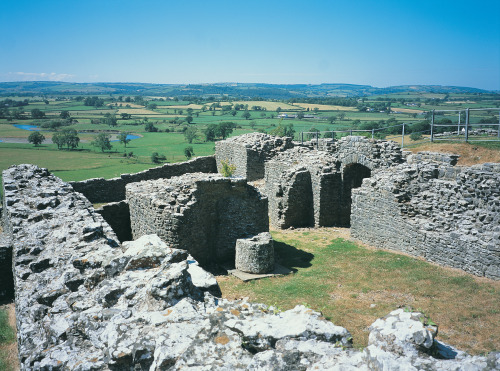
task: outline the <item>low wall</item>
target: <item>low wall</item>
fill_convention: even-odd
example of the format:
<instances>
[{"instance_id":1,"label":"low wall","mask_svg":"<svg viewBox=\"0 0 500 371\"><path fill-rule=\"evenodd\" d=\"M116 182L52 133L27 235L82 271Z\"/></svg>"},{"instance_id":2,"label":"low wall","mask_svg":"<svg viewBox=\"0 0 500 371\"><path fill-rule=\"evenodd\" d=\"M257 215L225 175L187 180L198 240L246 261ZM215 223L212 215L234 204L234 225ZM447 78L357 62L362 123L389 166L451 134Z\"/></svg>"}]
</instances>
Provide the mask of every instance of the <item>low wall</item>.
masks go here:
<instances>
[{"instance_id":1,"label":"low wall","mask_svg":"<svg viewBox=\"0 0 500 371\"><path fill-rule=\"evenodd\" d=\"M95 178L77 182L70 182L74 190L83 194L92 203L104 203L121 201L125 199L125 187L127 184L146 180L152 180L164 178L169 178L182 175L188 173L200 172L205 173L217 173L216 163L214 156L205 156L181 163L167 164L132 174L123 174L119 177L110 179L99 178Z\"/></svg>"},{"instance_id":2,"label":"low wall","mask_svg":"<svg viewBox=\"0 0 500 371\"><path fill-rule=\"evenodd\" d=\"M499 164L487 164L470 167L454 167L441 163L418 163L401 165L376 173L371 179L365 179L361 187L353 191L352 222L351 232L352 236L364 242L378 247L401 251L442 265L461 269L472 274L500 280L500 179Z\"/></svg>"}]
</instances>

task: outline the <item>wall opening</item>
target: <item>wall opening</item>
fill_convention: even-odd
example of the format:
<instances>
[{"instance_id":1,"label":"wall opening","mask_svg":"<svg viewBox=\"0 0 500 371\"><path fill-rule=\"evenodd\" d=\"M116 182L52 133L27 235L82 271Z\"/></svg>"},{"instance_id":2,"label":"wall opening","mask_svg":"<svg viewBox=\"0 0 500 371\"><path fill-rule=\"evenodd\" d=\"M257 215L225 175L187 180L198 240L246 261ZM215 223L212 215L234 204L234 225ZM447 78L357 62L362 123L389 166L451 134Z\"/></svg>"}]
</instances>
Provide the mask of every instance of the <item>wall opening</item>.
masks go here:
<instances>
[{"instance_id":1,"label":"wall opening","mask_svg":"<svg viewBox=\"0 0 500 371\"><path fill-rule=\"evenodd\" d=\"M288 195L288 207L283 228L296 227L314 227L314 215L313 196L311 176L309 171L301 171L296 173L295 178L290 187Z\"/></svg>"},{"instance_id":2,"label":"wall opening","mask_svg":"<svg viewBox=\"0 0 500 371\"><path fill-rule=\"evenodd\" d=\"M357 163L353 163L345 166L343 171L342 188L341 202L340 225L346 227L350 227L351 206L352 200L352 190L361 186L363 179L371 176L371 170L367 167L363 165Z\"/></svg>"}]
</instances>

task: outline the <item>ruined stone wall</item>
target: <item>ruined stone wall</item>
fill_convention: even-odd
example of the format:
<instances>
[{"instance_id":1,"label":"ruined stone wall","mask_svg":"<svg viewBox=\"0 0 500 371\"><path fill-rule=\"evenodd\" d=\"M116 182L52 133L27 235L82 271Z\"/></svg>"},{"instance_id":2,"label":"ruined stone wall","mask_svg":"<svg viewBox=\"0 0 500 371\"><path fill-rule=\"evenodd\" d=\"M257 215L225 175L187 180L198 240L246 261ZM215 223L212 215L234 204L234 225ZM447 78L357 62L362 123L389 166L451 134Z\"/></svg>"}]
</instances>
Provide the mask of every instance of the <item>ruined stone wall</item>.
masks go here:
<instances>
[{"instance_id":1,"label":"ruined stone wall","mask_svg":"<svg viewBox=\"0 0 500 371\"><path fill-rule=\"evenodd\" d=\"M371 325L368 347L362 351L351 348L351 336L347 330L324 319L320 313L302 306L283 312L261 304L220 299L213 296L209 287L217 286L215 278L200 267L186 251L170 248L155 235L144 236L137 240L119 245L110 228L87 200L61 180L32 165L19 165L3 172L5 232L13 245L13 263L19 355L21 370L184 370L190 368L213 370L255 370L360 369L492 370L500 368L500 353L493 353L486 357L472 357L435 340L437 327L426 324L422 314L396 310Z\"/></svg>"},{"instance_id":2,"label":"ruined stone wall","mask_svg":"<svg viewBox=\"0 0 500 371\"><path fill-rule=\"evenodd\" d=\"M353 192L352 219L351 235L362 241L378 247L402 251L445 266L455 267L476 275L500 280L500 179L499 164L487 164L470 167L454 167L441 163L418 163L402 165L379 172L371 178L364 180L363 186Z\"/></svg>"},{"instance_id":3,"label":"ruined stone wall","mask_svg":"<svg viewBox=\"0 0 500 371\"><path fill-rule=\"evenodd\" d=\"M325 152L312 150L302 147L298 147L277 156L272 160L265 163L265 192L269 199L270 221L272 225L278 228L325 226L332 226L338 222L336 210L340 207L342 187L341 175L338 171L339 165L334 156Z\"/></svg>"},{"instance_id":4,"label":"ruined stone wall","mask_svg":"<svg viewBox=\"0 0 500 371\"><path fill-rule=\"evenodd\" d=\"M380 168L387 168L404 162L405 158L404 153L396 142L390 141L369 139L364 137L356 136L348 136L340 139L339 141L335 141L330 151L336 155L343 167L349 164L356 163L363 165L372 170Z\"/></svg>"},{"instance_id":5,"label":"ruined stone wall","mask_svg":"<svg viewBox=\"0 0 500 371\"><path fill-rule=\"evenodd\" d=\"M251 133L230 138L223 141L216 142L216 152L217 168L220 172L222 161L227 161L236 167L234 175L243 177L250 181L264 178L264 163L271 159L279 153L284 151L293 147L292 139L287 137L283 138L260 133Z\"/></svg>"},{"instance_id":6,"label":"ruined stone wall","mask_svg":"<svg viewBox=\"0 0 500 371\"><path fill-rule=\"evenodd\" d=\"M197 158L189 161L171 164L167 164L132 174L123 174L119 177L110 179L97 178L76 182L70 182L75 191L82 193L91 203L98 203L117 202L125 199L125 187L127 184L146 180L150 180L174 177L189 173L201 172L206 173L217 173L215 158L211 156Z\"/></svg>"},{"instance_id":7,"label":"ruined stone wall","mask_svg":"<svg viewBox=\"0 0 500 371\"><path fill-rule=\"evenodd\" d=\"M221 261L234 259L236 239L255 235L269 230L267 199L254 188L248 185L245 178L232 179L216 175L197 173L169 179L127 184L127 198L130 208L132 235L134 239L143 235L155 233L173 247L187 249L199 262Z\"/></svg>"}]
</instances>

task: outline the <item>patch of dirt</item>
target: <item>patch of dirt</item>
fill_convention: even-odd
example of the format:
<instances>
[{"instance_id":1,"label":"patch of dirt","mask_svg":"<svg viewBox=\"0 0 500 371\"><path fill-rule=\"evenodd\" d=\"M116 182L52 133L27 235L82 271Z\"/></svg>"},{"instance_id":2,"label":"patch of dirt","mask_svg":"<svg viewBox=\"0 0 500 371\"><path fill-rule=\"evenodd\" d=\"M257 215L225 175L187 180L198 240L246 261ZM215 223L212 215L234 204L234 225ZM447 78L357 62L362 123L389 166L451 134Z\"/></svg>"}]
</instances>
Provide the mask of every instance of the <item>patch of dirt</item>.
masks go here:
<instances>
[{"instance_id":1,"label":"patch of dirt","mask_svg":"<svg viewBox=\"0 0 500 371\"><path fill-rule=\"evenodd\" d=\"M461 156L458 161L458 165L462 165L467 166L491 162L500 163L500 151L477 146L473 144L463 143L428 143L409 149L409 150L414 153L422 151L426 151L457 154Z\"/></svg>"}]
</instances>

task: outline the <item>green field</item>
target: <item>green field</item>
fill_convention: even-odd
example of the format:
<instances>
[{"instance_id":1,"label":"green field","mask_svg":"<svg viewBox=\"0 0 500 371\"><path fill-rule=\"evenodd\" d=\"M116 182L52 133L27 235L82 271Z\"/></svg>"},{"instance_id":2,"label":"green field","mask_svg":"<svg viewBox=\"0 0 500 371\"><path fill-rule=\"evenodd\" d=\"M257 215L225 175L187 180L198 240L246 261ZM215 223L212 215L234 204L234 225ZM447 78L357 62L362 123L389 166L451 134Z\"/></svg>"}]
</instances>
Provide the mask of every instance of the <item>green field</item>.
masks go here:
<instances>
[{"instance_id":1,"label":"green field","mask_svg":"<svg viewBox=\"0 0 500 371\"><path fill-rule=\"evenodd\" d=\"M157 165L152 163L150 158L153 151L163 154L168 162L185 161L184 150L188 145L182 133L189 126L197 128L199 136L192 144L196 157L214 154L214 142L204 142L203 132L208 125L229 121L235 124L236 128L231 135L260 131L270 133L280 125L294 125L296 139L300 139L300 132L315 129L322 131L355 129L364 123L374 122L383 127L388 119L393 119L395 123L416 123L425 119L424 115L414 115L410 113L396 113L358 111L355 107L343 107L324 101L301 101L229 100L206 100L199 98L189 100L152 97L132 97L122 96L120 102L115 95L102 95L103 107L86 106L82 96L47 97L48 104L41 97L28 98L29 105L18 108L10 108L11 113L18 109L23 112L21 118L0 117L0 142L0 171L15 163L33 163L48 168L66 180L78 180L94 177L110 178L120 174L138 171ZM475 94L455 93L446 94L434 93L409 92L374 96L358 99L358 104L371 105L390 105L394 109L415 109L426 111L433 109L462 109L466 107L500 107L500 96L487 94L484 99ZM58 150L51 142L52 131L42 131L47 140L38 147L25 143L7 143L14 141L26 141L31 132L13 127L14 123L39 125L44 121L57 119L61 111L68 111L75 122L68 127L78 131L81 142L76 151ZM96 135L103 132L107 133L116 138L118 132L128 132L142 137L130 142L126 148L120 143L114 142L112 150L103 153L90 145ZM211 111L213 105L218 103L222 107L231 104L248 105L250 118L243 118L244 110L238 110L234 116L218 107ZM471 123L489 119L498 122L498 108L494 108L491 112L472 112ZM275 110L279 107L284 111L300 111L315 118L280 119ZM105 114L116 114L117 126L100 123ZM451 119L455 124L458 120L458 113L435 116L436 120ZM31 112L34 108L45 112L46 119L32 119ZM192 112L193 122L189 125L185 122L188 107L194 108ZM159 132L147 132L144 126L151 122ZM133 152L134 158L123 158L123 152ZM148 108L150 103L155 103L159 107L154 110ZM131 117L124 119L119 112L129 113ZM15 101L23 101L25 97L9 97ZM419 103L420 107L405 105L409 102ZM331 111L326 110L327 106L336 109ZM252 110L256 105L260 110ZM314 112L313 107L320 107ZM130 98L131 103L124 102Z\"/></svg>"}]
</instances>

